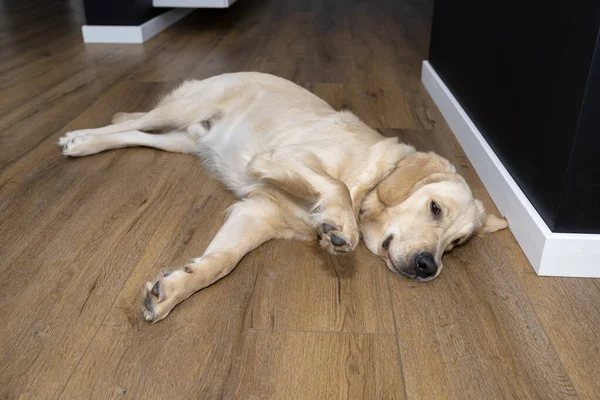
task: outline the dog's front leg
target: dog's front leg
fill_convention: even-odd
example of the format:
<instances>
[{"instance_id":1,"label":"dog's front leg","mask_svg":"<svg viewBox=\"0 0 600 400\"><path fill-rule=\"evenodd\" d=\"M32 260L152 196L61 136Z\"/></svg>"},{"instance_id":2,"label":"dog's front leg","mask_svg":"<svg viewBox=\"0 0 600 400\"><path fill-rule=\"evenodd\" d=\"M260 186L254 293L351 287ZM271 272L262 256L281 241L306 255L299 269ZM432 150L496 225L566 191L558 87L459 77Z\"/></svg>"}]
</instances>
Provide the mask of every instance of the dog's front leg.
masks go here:
<instances>
[{"instance_id":1,"label":"dog's front leg","mask_svg":"<svg viewBox=\"0 0 600 400\"><path fill-rule=\"evenodd\" d=\"M311 153L301 149L291 147L264 152L254 157L249 166L249 172L251 176L268 182L294 196L311 202L313 206L311 212L314 217L314 224L320 239L320 245L332 254L343 254L353 251L359 241L359 233L356 213L354 211L351 197L347 186L342 182L329 175L318 158Z\"/></svg>"},{"instance_id":2,"label":"dog's front leg","mask_svg":"<svg viewBox=\"0 0 600 400\"><path fill-rule=\"evenodd\" d=\"M286 228L278 206L267 199L260 197L255 197L238 202L231 208L228 218L202 256L195 259L189 264L182 268L160 274L153 282L147 282L143 290L143 301L142 310L145 321L156 322L166 317L175 306L196 292L210 285L229 274L246 254L268 240L280 236Z\"/></svg>"}]
</instances>

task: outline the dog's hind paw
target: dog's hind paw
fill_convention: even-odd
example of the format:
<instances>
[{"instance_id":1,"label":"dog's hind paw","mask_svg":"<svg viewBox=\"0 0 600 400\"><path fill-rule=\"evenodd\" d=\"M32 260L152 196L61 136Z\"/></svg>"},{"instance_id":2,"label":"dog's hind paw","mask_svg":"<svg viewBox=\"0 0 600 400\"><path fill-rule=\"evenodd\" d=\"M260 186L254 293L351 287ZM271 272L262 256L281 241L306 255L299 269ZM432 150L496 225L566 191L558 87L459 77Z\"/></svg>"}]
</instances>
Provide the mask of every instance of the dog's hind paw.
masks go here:
<instances>
[{"instance_id":1,"label":"dog's hind paw","mask_svg":"<svg viewBox=\"0 0 600 400\"><path fill-rule=\"evenodd\" d=\"M92 136L70 136L67 134L59 139L58 144L63 150L63 154L67 156L74 157L84 156L86 155L93 154L97 152L97 147L95 142L96 138Z\"/></svg>"}]
</instances>

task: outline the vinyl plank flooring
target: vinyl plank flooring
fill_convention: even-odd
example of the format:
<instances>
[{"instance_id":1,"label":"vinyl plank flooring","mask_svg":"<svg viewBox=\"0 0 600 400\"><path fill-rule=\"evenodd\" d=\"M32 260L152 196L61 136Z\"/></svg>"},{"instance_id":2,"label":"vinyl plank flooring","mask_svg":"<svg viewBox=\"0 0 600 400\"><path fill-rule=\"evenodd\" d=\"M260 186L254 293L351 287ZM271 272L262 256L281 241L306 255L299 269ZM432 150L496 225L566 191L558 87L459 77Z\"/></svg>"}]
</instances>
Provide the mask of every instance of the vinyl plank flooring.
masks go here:
<instances>
[{"instance_id":1,"label":"vinyl plank flooring","mask_svg":"<svg viewBox=\"0 0 600 400\"><path fill-rule=\"evenodd\" d=\"M355 399L404 399L404 391L398 361L398 355L393 336L385 335L334 334L324 333L290 332L278 332L251 330L247 336L242 359L242 367L235 398L304 399L327 399L332 398Z\"/></svg>"},{"instance_id":2,"label":"vinyl plank flooring","mask_svg":"<svg viewBox=\"0 0 600 400\"><path fill-rule=\"evenodd\" d=\"M287 242L278 242L276 246L270 246L258 280L252 311L252 327L266 329L377 333L394 333L393 318L387 290L387 270L381 267L379 260L364 247L360 247L354 255L346 257L331 257L311 244Z\"/></svg>"},{"instance_id":3,"label":"vinyl plank flooring","mask_svg":"<svg viewBox=\"0 0 600 400\"><path fill-rule=\"evenodd\" d=\"M76 160L68 160L62 156L56 143L60 132L53 136L47 138L24 157L0 173L0 210L3 214L4 223L0 227L0 238L6 251L15 256L21 253L21 247L10 248L12 243L21 246L26 244L23 238L35 238L39 236L30 230L39 230L57 214L63 210L82 188L90 184L89 180L103 176L97 169L107 167L107 160L115 158L117 154L103 154L95 158L101 162L91 163L81 163ZM145 108L149 106L148 95L152 93L156 96L165 89L165 84L147 84L125 81L107 92L104 97L78 117L64 127L64 131L80 128L88 124L100 126L116 112L131 107ZM130 93L127 98L123 98L122 93ZM6 262L10 264L10 258Z\"/></svg>"},{"instance_id":4,"label":"vinyl plank flooring","mask_svg":"<svg viewBox=\"0 0 600 400\"><path fill-rule=\"evenodd\" d=\"M475 239L445 258L445 270L437 280L425 287L390 276L398 329L398 334L409 397L429 392L432 398L560 398L575 397L575 391L556 351L515 273L495 244L500 238ZM422 380L421 371L426 371L442 380Z\"/></svg>"},{"instance_id":5,"label":"vinyl plank flooring","mask_svg":"<svg viewBox=\"0 0 600 400\"><path fill-rule=\"evenodd\" d=\"M2 146L0 150L0 168L5 167L25 154L51 134L56 133L68 123L92 105L100 96L102 92L125 77L128 71L127 63L113 64L104 67L96 65L92 68L79 67L77 72L70 75L60 74L59 83L50 87L46 87L39 96L35 96L24 104L15 103L4 115L0 123L0 139ZM25 87L17 86L14 91L34 91L26 82ZM13 89L9 89L7 94L13 93Z\"/></svg>"},{"instance_id":6,"label":"vinyl plank flooring","mask_svg":"<svg viewBox=\"0 0 600 400\"><path fill-rule=\"evenodd\" d=\"M228 278L204 290L176 308L169 317L172 323L145 324L139 318L138 301L142 282L155 276L161 265L182 265L186 256L200 253L219 227L221 218L214 218L202 224L207 213L222 216L227 196L221 188L200 199L196 198L199 175L193 175L181 183L188 185L186 190L171 197L175 202L175 210L165 210L169 215L147 244L135 268L119 292L115 294L116 300L66 386L60 398L104 397L157 398L218 398L227 390L229 377L235 369L241 346L242 332L247 322L246 314L260 263L260 251L245 258Z\"/></svg>"},{"instance_id":7,"label":"vinyl plank flooring","mask_svg":"<svg viewBox=\"0 0 600 400\"><path fill-rule=\"evenodd\" d=\"M203 62L190 72L189 78L196 79L202 79L219 74L241 71L254 70L265 72L258 68L262 59L265 55L262 49L269 44L272 39L277 37L279 24L272 24L272 11L262 9L262 3L253 2L253 3L246 2L242 9L226 18L227 24L220 29L223 35L217 46L206 53Z\"/></svg>"},{"instance_id":8,"label":"vinyl plank flooring","mask_svg":"<svg viewBox=\"0 0 600 400\"><path fill-rule=\"evenodd\" d=\"M516 253L511 261L520 266L522 271L519 275L523 286L544 326L545 330L564 366L580 398L585 399L596 399L600 391L600 383L597 378L600 370L600 345L598 339L600 335L600 286L597 280L569 278L565 279L538 277L530 267L522 254ZM504 248L511 247L511 241L506 240L502 244Z\"/></svg>"},{"instance_id":9,"label":"vinyl plank flooring","mask_svg":"<svg viewBox=\"0 0 600 400\"><path fill-rule=\"evenodd\" d=\"M9 201L5 215L14 216L10 224L3 225L8 253L3 272L7 288L3 293L3 306L0 312L6 322L1 335L3 367L17 382L12 388L23 389L24 385L39 381L48 385L61 381L55 376L48 380L44 372L68 371L67 367L81 356L78 352L82 350L102 319L98 317L107 312L112 303L111 296L102 294L120 285L127 278L136 242L133 238L127 247L115 247L121 236L149 235L157 222L149 206L171 189L169 178L176 169L170 166L168 174L162 172L167 154L151 152L141 149L130 154L131 162L122 159L122 152L99 154L93 166L87 167L78 160L70 160L69 164L81 164L45 178L43 167L30 174L33 181L26 186L13 185L18 196L25 189L27 202ZM107 103L99 102L95 112L107 119L112 113ZM149 88L149 84L126 84L121 87L128 90L134 86L142 92ZM100 314L85 310L85 306L101 306L103 300L105 309L92 308ZM88 304L88 299L92 292L100 296ZM47 368L50 360L57 363L55 368ZM47 144L55 153L57 148L53 142ZM23 344L17 348L7 345L15 342ZM114 106L115 99L108 96L107 101ZM59 168L51 168L50 172L67 166L63 162ZM28 229L34 229L29 235L21 236Z\"/></svg>"},{"instance_id":10,"label":"vinyl plank flooring","mask_svg":"<svg viewBox=\"0 0 600 400\"><path fill-rule=\"evenodd\" d=\"M157 174L155 169L161 164L150 165L148 160L132 168L117 163L112 171L104 171L105 176L114 182L113 188L102 193L97 200L104 202L112 202L113 207L102 210L83 205L77 208L76 214L63 225L55 220L53 238L46 243L42 251L26 249L23 254L27 259L18 259L7 273L7 283L12 288L8 295L14 299L17 294L23 296L19 305L21 312L7 312L2 315L11 329L2 335L4 340L19 342L33 333L32 327L41 326L43 340L36 341L33 347L9 350L3 365L8 366L18 382L13 388L19 390L28 385L38 383L37 389L46 389L51 397L56 396L54 385L60 384L60 378L54 374L65 374L87 345L87 341L112 305L113 299L110 292L128 277L140 236L149 235L156 227L157 219L151 212L136 226L137 222L145 212L144 201L147 196L150 201L163 194L155 189L150 192L140 183L134 185L125 181L143 173ZM122 240L128 238L129 248L117 247L117 242ZM123 187L128 187L131 192L123 194ZM61 251L51 251L56 247L60 247ZM77 238L77 247L71 247ZM118 197L121 191L120 201L113 200ZM93 301L87 301L94 294Z\"/></svg>"}]
</instances>

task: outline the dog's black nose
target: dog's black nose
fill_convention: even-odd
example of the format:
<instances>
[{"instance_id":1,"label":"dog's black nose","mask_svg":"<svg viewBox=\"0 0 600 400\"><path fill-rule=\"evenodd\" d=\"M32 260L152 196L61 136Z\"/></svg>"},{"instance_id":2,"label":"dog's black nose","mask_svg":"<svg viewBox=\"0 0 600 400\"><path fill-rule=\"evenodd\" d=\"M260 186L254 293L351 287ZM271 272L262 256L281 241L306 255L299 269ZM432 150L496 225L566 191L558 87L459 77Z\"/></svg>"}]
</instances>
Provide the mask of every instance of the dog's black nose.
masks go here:
<instances>
[{"instance_id":1,"label":"dog's black nose","mask_svg":"<svg viewBox=\"0 0 600 400\"><path fill-rule=\"evenodd\" d=\"M428 278L435 275L437 271L437 266L435 262L434 258L432 254L427 252L423 252L418 255L416 259L416 275L421 278Z\"/></svg>"}]
</instances>

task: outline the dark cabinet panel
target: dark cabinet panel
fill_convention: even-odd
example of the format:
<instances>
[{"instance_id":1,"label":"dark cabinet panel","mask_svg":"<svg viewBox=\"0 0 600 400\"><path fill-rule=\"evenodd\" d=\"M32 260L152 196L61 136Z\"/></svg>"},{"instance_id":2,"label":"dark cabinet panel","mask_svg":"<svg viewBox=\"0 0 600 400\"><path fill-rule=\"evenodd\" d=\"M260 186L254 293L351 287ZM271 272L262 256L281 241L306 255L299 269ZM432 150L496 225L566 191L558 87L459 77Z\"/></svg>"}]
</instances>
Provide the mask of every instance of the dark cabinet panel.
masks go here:
<instances>
[{"instance_id":1,"label":"dark cabinet panel","mask_svg":"<svg viewBox=\"0 0 600 400\"><path fill-rule=\"evenodd\" d=\"M597 46L580 115L578 127L567 173L567 179L563 191L563 196L559 206L556 230L561 232L582 233L600 233L600 40Z\"/></svg>"},{"instance_id":2,"label":"dark cabinet panel","mask_svg":"<svg viewBox=\"0 0 600 400\"><path fill-rule=\"evenodd\" d=\"M565 196L566 186L571 185L570 166L575 167L572 158L578 150L578 128L600 22L600 2L588 0L573 1L537 0L522 1L512 0L486 2L470 0L436 0L429 58L432 65L462 105L531 202L551 229L567 229L571 217L563 213L563 201L573 201ZM600 221L586 225L586 231L600 232ZM592 143L585 139L580 147L586 147Z\"/></svg>"}]
</instances>

